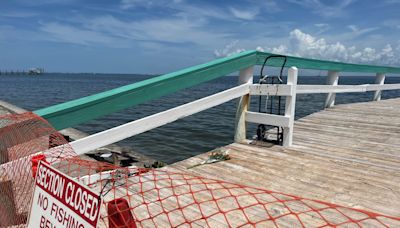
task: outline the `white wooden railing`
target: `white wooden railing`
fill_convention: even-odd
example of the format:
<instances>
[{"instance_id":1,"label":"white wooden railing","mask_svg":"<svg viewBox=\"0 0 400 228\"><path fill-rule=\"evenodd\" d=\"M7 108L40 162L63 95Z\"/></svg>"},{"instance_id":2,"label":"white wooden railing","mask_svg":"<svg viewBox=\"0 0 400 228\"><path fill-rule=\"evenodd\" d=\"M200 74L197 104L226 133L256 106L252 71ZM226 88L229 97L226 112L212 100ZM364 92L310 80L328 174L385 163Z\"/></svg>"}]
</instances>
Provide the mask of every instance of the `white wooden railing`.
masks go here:
<instances>
[{"instance_id":1,"label":"white wooden railing","mask_svg":"<svg viewBox=\"0 0 400 228\"><path fill-rule=\"evenodd\" d=\"M234 99L239 98L235 124L235 142L242 142L246 140L246 129L247 123L253 123L279 126L284 128L283 142L283 146L287 147L292 145L293 131L295 112L296 94L328 93L324 107L329 108L334 106L336 93L362 92L375 91L373 101L380 101L382 90L395 90L400 89L400 84L384 84L385 75L378 73L376 76L376 84L352 85L338 85L339 72L335 71L328 71L327 85L297 85L298 71L297 67L289 67L288 74L287 84L272 85L264 84L253 84L253 67L249 67L241 70L239 76L239 85L233 88L218 93L171 109L137 120L94 134L71 143L71 145L78 154L82 154L90 151L119 141L153 129L185 117L216 106ZM261 113L249 111L250 101L250 96L256 96L254 95L285 96L286 98L284 115L278 115Z\"/></svg>"},{"instance_id":2,"label":"white wooden railing","mask_svg":"<svg viewBox=\"0 0 400 228\"><path fill-rule=\"evenodd\" d=\"M121 125L86 137L76 141L71 142L71 145L77 154L81 154L122 140L153 129L205 110L219 105L239 97L249 94L249 85L245 84L221 92L180 106L158 113Z\"/></svg>"},{"instance_id":3,"label":"white wooden railing","mask_svg":"<svg viewBox=\"0 0 400 228\"><path fill-rule=\"evenodd\" d=\"M291 67L288 71L287 85L281 85L253 84L249 85L249 95L259 95L282 96L286 96L285 108L285 112L283 116L263 113L254 112L248 111L249 103L249 99L244 99L240 100L236 121L241 123L237 125L242 127L236 127L235 140L237 142L243 142L246 138L246 122L284 127L283 146L291 146L292 142L293 126L294 122L295 106L298 71L297 67ZM243 73L241 73L249 70L246 69L239 74L239 82L243 81L243 77L249 78L249 76ZM247 101L247 105L243 103ZM243 120L242 116L246 116Z\"/></svg>"}]
</instances>

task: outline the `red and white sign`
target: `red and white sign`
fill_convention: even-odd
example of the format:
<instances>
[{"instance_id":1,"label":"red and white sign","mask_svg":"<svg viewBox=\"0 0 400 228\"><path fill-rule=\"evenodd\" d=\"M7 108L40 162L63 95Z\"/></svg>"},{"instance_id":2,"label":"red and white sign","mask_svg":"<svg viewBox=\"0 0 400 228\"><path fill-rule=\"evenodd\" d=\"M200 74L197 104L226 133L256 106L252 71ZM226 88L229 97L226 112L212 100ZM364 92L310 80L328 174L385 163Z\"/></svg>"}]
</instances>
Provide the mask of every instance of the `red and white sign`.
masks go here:
<instances>
[{"instance_id":1,"label":"red and white sign","mask_svg":"<svg viewBox=\"0 0 400 228\"><path fill-rule=\"evenodd\" d=\"M28 224L28 228L48 228L71 227L80 228L93 227L97 227L100 212L101 200L100 196L92 191L87 187L77 182L70 177L64 174L47 164L40 161L37 171L35 182L35 187Z\"/></svg>"}]
</instances>

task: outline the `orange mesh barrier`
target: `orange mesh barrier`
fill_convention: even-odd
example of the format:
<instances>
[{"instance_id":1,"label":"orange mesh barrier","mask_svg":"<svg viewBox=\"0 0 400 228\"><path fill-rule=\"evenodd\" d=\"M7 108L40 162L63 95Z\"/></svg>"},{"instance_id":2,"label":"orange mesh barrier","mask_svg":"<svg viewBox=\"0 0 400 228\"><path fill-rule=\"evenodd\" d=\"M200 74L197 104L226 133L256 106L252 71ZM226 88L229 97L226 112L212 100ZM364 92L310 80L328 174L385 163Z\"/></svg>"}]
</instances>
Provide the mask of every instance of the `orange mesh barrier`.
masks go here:
<instances>
[{"instance_id":1,"label":"orange mesh barrier","mask_svg":"<svg viewBox=\"0 0 400 228\"><path fill-rule=\"evenodd\" d=\"M60 148L56 147L46 151L43 156L39 156L34 152L25 153L29 158L23 157L1 165L6 172L2 171L1 178L6 177L7 181L2 181L0 187L0 195L5 196L7 202L14 202L17 214L22 216L18 220L20 225L26 223L27 204L18 204L16 186L23 186L30 191L24 193L25 197L31 198L33 182L32 171L38 159L49 163L54 167L101 194L103 201L100 214L100 227L220 227L400 227L400 218L396 218L366 211L341 206L325 202L290 195L187 174L168 171L164 169L154 169L124 168L100 162L84 160L75 156L68 144L64 144ZM10 215L1 213L0 220L0 226L10 226L10 223L18 224L10 219ZM21 167L8 165L16 162L20 162ZM10 175L13 166L18 175ZM63 137L53 131L49 135ZM36 156L32 163L31 154ZM21 172L25 178L18 177Z\"/></svg>"},{"instance_id":2,"label":"orange mesh barrier","mask_svg":"<svg viewBox=\"0 0 400 228\"><path fill-rule=\"evenodd\" d=\"M25 224L29 210L33 191L34 181L33 177L39 160L45 161L49 163L53 163L61 160L66 157L72 157L76 155L64 137L59 133L46 121L40 117L32 113L23 113L25 114L6 115L0 117L0 215L0 227Z\"/></svg>"}]
</instances>

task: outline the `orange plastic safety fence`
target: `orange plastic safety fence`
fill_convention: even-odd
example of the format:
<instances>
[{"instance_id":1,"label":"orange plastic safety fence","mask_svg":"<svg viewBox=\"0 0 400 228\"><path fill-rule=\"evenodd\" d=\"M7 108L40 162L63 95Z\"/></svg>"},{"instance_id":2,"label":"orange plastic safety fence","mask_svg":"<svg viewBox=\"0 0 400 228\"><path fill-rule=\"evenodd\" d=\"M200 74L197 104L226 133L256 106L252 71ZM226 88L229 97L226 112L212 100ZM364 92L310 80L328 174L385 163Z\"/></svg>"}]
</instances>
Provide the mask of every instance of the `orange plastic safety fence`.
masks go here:
<instances>
[{"instance_id":1,"label":"orange plastic safety fence","mask_svg":"<svg viewBox=\"0 0 400 228\"><path fill-rule=\"evenodd\" d=\"M27 159L23 157L4 164L2 166L18 161L24 160L25 167L16 170L24 173L24 187L31 190L33 185L32 168L38 160L44 160L57 169L89 187L100 194L103 200L100 213L100 227L231 227L395 227L400 227L400 218L392 217L357 209L345 207L325 202L290 195L197 176L186 173L181 173L158 169L153 170L134 168L124 168L95 161L87 161L73 155L72 149L66 143L61 154L59 149L54 151L50 149L41 156ZM7 180L5 185L12 185L7 195L8 199L15 199L16 195L15 180L23 181L15 174L11 179ZM16 203L18 213L24 215L30 206ZM9 215L0 217L0 223L5 224L6 219ZM6 192L0 187L0 195ZM67 155L61 155L65 151ZM23 221L23 217L17 221ZM30 155L37 153L33 151ZM11 175L9 171L6 175ZM28 197L28 192L24 195Z\"/></svg>"},{"instance_id":2,"label":"orange plastic safety fence","mask_svg":"<svg viewBox=\"0 0 400 228\"><path fill-rule=\"evenodd\" d=\"M76 155L64 137L59 133L46 121L40 117L32 113L26 113L22 114L6 115L0 117L0 227L13 226L26 223L33 191L34 179L33 179L39 160L50 163L58 161L65 157L72 157Z\"/></svg>"},{"instance_id":3,"label":"orange plastic safety fence","mask_svg":"<svg viewBox=\"0 0 400 228\"><path fill-rule=\"evenodd\" d=\"M77 179L102 195L103 201L100 218L101 225L107 227L400 227L400 218L396 218L366 211L341 206L329 203L266 190L249 187L223 181L205 178L184 173L176 173L161 169L151 170L132 168L123 168L104 164L100 166L98 162L90 162L72 158L57 167L72 176L78 174ZM92 174L95 169L98 174Z\"/></svg>"}]
</instances>

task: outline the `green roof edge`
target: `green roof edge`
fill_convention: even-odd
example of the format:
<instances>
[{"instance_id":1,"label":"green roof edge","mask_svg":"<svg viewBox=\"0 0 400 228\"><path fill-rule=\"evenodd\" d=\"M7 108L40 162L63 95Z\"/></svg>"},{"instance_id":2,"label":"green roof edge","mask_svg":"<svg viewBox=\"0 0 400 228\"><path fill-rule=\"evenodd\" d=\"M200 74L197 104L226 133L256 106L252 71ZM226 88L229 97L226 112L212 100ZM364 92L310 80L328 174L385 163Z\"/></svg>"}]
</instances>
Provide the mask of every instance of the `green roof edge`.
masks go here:
<instances>
[{"instance_id":1,"label":"green roof edge","mask_svg":"<svg viewBox=\"0 0 400 228\"><path fill-rule=\"evenodd\" d=\"M254 65L261 65L267 56L275 55L271 53L250 50L202 64L190 67L135 83L92 95L41 109L33 112L44 118L48 121L58 130L73 126L114 112L146 102L204 82L209 81ZM348 72L391 73L400 73L400 68L384 66L378 66L354 64L287 56L287 62L286 67L295 66L301 69L330 70ZM267 62L269 66L281 66L283 59L279 58L274 58Z\"/></svg>"}]
</instances>

